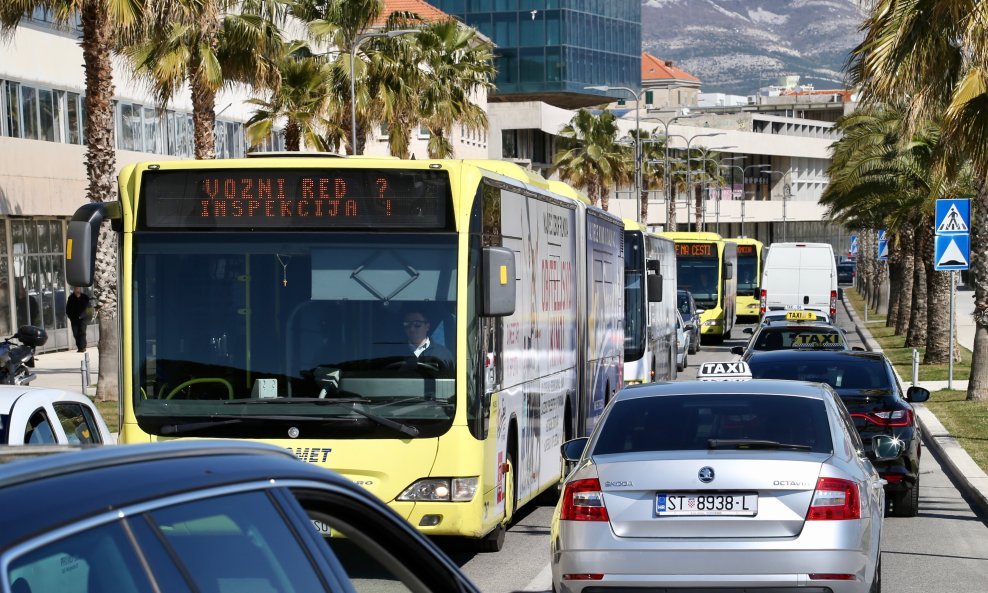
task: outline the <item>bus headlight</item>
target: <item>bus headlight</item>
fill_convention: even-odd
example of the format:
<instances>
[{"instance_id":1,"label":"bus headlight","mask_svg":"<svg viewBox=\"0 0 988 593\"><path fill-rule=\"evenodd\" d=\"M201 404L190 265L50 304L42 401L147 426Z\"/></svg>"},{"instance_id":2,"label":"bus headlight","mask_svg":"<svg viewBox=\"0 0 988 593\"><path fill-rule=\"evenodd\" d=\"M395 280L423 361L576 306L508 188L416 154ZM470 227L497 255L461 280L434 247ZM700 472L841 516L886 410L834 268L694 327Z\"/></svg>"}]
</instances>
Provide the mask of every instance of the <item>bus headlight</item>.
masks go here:
<instances>
[{"instance_id":1,"label":"bus headlight","mask_svg":"<svg viewBox=\"0 0 988 593\"><path fill-rule=\"evenodd\" d=\"M703 326L706 327L717 326L721 325L721 321L719 320L710 320L703 322Z\"/></svg>"},{"instance_id":2,"label":"bus headlight","mask_svg":"<svg viewBox=\"0 0 988 593\"><path fill-rule=\"evenodd\" d=\"M398 496L398 501L450 501L457 502L470 501L475 495L478 483L478 477L471 477L467 478L430 478L418 480Z\"/></svg>"}]
</instances>

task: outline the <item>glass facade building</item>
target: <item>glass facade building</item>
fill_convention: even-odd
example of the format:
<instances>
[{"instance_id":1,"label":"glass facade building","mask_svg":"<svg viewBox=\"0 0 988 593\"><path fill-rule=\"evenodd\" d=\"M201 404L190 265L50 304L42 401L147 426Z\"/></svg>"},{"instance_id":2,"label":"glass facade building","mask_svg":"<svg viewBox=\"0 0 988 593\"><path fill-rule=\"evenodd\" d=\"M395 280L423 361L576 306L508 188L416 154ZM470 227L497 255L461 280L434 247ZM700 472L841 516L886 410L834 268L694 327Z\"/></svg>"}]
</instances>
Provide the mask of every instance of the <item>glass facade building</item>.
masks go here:
<instances>
[{"instance_id":1,"label":"glass facade building","mask_svg":"<svg viewBox=\"0 0 988 593\"><path fill-rule=\"evenodd\" d=\"M590 85L623 86L638 90L641 83L641 0L428 0L431 4L479 30L496 44L496 90L488 100L540 100L560 107L573 108L599 104L604 93L583 89ZM612 97L621 97L620 92L611 92Z\"/></svg>"}]
</instances>

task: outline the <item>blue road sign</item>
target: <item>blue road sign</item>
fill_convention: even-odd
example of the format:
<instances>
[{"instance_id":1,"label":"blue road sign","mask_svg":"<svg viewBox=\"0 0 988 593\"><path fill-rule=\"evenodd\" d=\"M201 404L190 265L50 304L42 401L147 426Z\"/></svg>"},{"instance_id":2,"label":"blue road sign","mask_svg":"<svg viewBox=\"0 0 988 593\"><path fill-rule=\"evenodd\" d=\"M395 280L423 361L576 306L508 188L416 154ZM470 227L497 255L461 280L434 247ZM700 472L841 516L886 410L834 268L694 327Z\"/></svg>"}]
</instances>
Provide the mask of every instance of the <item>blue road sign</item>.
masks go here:
<instances>
[{"instance_id":1,"label":"blue road sign","mask_svg":"<svg viewBox=\"0 0 988 593\"><path fill-rule=\"evenodd\" d=\"M970 234L970 200L966 198L953 198L936 200L935 229L935 235L947 235Z\"/></svg>"},{"instance_id":2,"label":"blue road sign","mask_svg":"<svg viewBox=\"0 0 988 593\"><path fill-rule=\"evenodd\" d=\"M879 229L877 235L877 240L880 241L885 241L887 238L885 229Z\"/></svg>"},{"instance_id":3,"label":"blue road sign","mask_svg":"<svg viewBox=\"0 0 988 593\"><path fill-rule=\"evenodd\" d=\"M878 241L877 254L877 259L880 261L888 261L888 241L883 239Z\"/></svg>"},{"instance_id":4,"label":"blue road sign","mask_svg":"<svg viewBox=\"0 0 988 593\"><path fill-rule=\"evenodd\" d=\"M850 247L849 251L851 255L856 255L858 251L858 240L856 235L850 235Z\"/></svg>"},{"instance_id":5,"label":"blue road sign","mask_svg":"<svg viewBox=\"0 0 988 593\"><path fill-rule=\"evenodd\" d=\"M950 270L965 270L970 268L970 236L966 234L958 235L939 235L935 237L935 270L941 271Z\"/></svg>"}]
</instances>

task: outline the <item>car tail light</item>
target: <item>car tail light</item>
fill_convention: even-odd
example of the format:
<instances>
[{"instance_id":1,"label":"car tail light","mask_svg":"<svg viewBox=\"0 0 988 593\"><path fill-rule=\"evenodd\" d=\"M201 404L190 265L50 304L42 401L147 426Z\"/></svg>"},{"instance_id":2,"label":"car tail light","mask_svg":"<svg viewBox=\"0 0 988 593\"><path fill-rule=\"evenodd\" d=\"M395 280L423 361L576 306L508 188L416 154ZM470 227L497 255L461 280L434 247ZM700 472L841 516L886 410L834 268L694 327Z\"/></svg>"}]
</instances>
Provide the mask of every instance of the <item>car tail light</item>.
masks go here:
<instances>
[{"instance_id":1,"label":"car tail light","mask_svg":"<svg viewBox=\"0 0 988 593\"><path fill-rule=\"evenodd\" d=\"M911 426L913 423L913 412L910 410L894 410L888 411L865 413L855 413L850 415L853 417L859 417L879 426L898 427Z\"/></svg>"},{"instance_id":2,"label":"car tail light","mask_svg":"<svg viewBox=\"0 0 988 593\"><path fill-rule=\"evenodd\" d=\"M562 576L563 580L602 580L605 574L599 573L575 573L573 574L563 574Z\"/></svg>"},{"instance_id":3,"label":"car tail light","mask_svg":"<svg viewBox=\"0 0 988 593\"><path fill-rule=\"evenodd\" d=\"M760 313L763 314L767 311L767 292L765 289L761 289L760 294Z\"/></svg>"},{"instance_id":4,"label":"car tail light","mask_svg":"<svg viewBox=\"0 0 988 593\"><path fill-rule=\"evenodd\" d=\"M811 573L808 575L810 580L855 580L857 575L851 574L822 573Z\"/></svg>"},{"instance_id":5,"label":"car tail light","mask_svg":"<svg viewBox=\"0 0 988 593\"><path fill-rule=\"evenodd\" d=\"M890 483L898 483L904 481L904 476L900 474L880 474L880 477Z\"/></svg>"},{"instance_id":6,"label":"car tail light","mask_svg":"<svg viewBox=\"0 0 988 593\"><path fill-rule=\"evenodd\" d=\"M837 291L833 290L830 293L830 312L831 320L835 319L837 307Z\"/></svg>"},{"instance_id":7,"label":"car tail light","mask_svg":"<svg viewBox=\"0 0 988 593\"><path fill-rule=\"evenodd\" d=\"M818 481L806 519L807 521L820 520L840 520L859 519L861 515L858 488L856 483L848 480L838 478L820 477Z\"/></svg>"},{"instance_id":8,"label":"car tail light","mask_svg":"<svg viewBox=\"0 0 988 593\"><path fill-rule=\"evenodd\" d=\"M599 480L595 479L582 479L566 484L563 495L563 505L560 516L560 520L583 521L608 521L609 519L604 502Z\"/></svg>"}]
</instances>

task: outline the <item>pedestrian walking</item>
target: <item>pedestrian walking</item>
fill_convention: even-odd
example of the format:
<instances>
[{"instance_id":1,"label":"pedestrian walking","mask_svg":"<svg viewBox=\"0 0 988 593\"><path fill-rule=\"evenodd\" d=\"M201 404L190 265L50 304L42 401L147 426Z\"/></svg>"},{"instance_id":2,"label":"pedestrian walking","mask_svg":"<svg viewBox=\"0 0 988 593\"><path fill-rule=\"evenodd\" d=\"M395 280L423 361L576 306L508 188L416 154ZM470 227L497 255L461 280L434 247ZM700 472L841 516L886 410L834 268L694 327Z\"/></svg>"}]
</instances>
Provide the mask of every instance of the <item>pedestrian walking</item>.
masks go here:
<instances>
[{"instance_id":1,"label":"pedestrian walking","mask_svg":"<svg viewBox=\"0 0 988 593\"><path fill-rule=\"evenodd\" d=\"M70 324L77 347L77 352L85 352L87 343L86 334L86 329L89 319L89 296L82 292L81 287L74 287L72 292L67 299L65 309L66 316Z\"/></svg>"}]
</instances>

